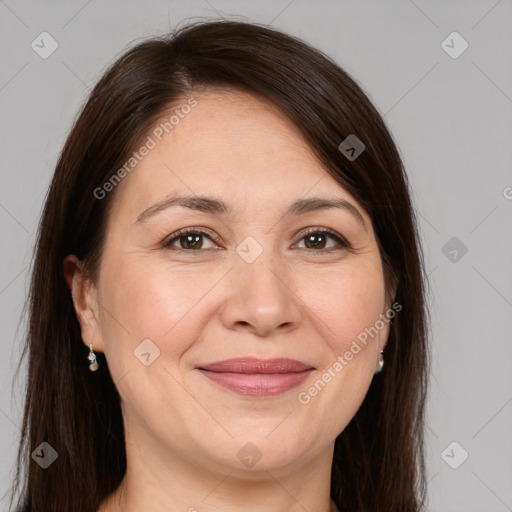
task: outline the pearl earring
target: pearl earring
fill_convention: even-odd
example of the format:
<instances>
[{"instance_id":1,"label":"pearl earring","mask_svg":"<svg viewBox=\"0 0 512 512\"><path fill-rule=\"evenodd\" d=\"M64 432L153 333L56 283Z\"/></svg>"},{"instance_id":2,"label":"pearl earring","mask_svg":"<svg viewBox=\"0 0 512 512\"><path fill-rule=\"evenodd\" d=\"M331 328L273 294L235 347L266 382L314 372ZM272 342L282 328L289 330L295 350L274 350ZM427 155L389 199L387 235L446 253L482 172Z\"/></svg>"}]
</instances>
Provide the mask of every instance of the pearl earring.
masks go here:
<instances>
[{"instance_id":1,"label":"pearl earring","mask_svg":"<svg viewBox=\"0 0 512 512\"><path fill-rule=\"evenodd\" d=\"M384 358L383 351L380 351L379 356L378 364L376 369L375 370L375 374L379 373L383 370L384 362Z\"/></svg>"},{"instance_id":2,"label":"pearl earring","mask_svg":"<svg viewBox=\"0 0 512 512\"><path fill-rule=\"evenodd\" d=\"M93 345L91 344L88 346L90 347L90 351L88 356L88 360L90 361L89 369L93 372L97 370L99 366L97 360L96 361L96 356L93 350Z\"/></svg>"}]
</instances>

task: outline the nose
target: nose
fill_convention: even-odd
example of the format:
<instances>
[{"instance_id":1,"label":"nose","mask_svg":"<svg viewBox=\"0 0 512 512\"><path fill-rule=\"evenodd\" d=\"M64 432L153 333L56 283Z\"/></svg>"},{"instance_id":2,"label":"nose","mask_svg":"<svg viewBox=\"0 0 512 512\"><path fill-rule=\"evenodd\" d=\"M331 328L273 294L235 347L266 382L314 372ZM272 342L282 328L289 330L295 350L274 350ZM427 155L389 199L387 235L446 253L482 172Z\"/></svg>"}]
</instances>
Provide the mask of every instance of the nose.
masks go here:
<instances>
[{"instance_id":1,"label":"nose","mask_svg":"<svg viewBox=\"0 0 512 512\"><path fill-rule=\"evenodd\" d=\"M242 332L249 332L260 337L267 337L292 331L299 326L301 318L299 300L293 289L293 284L290 278L290 272L282 265L276 264L275 259L264 257L265 252L255 261L249 264L241 258L235 262L235 266L229 274L229 294L223 308L221 316L224 326L231 330L238 330Z\"/></svg>"}]
</instances>

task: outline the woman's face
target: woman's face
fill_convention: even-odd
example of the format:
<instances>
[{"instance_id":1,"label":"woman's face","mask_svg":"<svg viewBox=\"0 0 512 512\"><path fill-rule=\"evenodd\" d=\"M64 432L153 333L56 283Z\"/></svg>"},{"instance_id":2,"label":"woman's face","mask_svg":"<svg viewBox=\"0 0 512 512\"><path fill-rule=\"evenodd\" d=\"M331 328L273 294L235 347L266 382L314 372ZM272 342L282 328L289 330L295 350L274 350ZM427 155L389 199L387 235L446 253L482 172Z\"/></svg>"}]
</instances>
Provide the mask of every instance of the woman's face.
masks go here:
<instances>
[{"instance_id":1,"label":"woman's face","mask_svg":"<svg viewBox=\"0 0 512 512\"><path fill-rule=\"evenodd\" d=\"M226 467L238 470L271 470L309 462L316 457L330 457L335 438L355 415L367 392L390 326L387 322L373 337L364 330L374 327L386 310L383 269L371 221L356 200L327 173L308 147L295 126L269 102L249 93L208 91L194 94L197 104L158 140L160 122L149 133L155 144L117 187L109 219L98 280L88 296L89 318L81 322L84 343L104 352L121 401L128 442L157 459L181 459L197 467ZM238 358L264 360L285 358L301 362L308 371L278 363L265 369L241 363L217 372L202 369L211 363ZM339 207L322 207L322 200L339 202ZM175 235L185 227L194 233ZM179 202L168 202L178 197L188 198Z\"/></svg>"}]
</instances>

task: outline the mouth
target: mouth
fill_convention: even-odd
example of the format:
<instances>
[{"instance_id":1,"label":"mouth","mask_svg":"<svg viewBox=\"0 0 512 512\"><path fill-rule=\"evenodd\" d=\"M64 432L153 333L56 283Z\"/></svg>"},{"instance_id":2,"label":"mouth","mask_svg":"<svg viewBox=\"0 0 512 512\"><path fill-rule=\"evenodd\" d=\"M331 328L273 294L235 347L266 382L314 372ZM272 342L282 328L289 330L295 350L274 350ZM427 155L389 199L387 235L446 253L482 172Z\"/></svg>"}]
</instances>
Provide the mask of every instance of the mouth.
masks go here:
<instances>
[{"instance_id":1,"label":"mouth","mask_svg":"<svg viewBox=\"0 0 512 512\"><path fill-rule=\"evenodd\" d=\"M271 396L283 393L301 384L315 369L310 365L296 360L282 358L276 359L238 358L197 366L196 369L203 375L212 381L221 386L244 396L257 397Z\"/></svg>"}]
</instances>

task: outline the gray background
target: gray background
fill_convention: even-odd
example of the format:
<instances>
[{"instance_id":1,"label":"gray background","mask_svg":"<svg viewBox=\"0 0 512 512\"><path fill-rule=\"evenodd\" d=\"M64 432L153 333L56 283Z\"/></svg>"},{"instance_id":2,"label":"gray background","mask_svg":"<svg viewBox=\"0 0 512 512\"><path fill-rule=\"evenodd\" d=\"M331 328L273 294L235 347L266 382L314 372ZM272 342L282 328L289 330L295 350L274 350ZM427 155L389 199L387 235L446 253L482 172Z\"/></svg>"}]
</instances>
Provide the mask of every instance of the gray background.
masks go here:
<instances>
[{"instance_id":1,"label":"gray background","mask_svg":"<svg viewBox=\"0 0 512 512\"><path fill-rule=\"evenodd\" d=\"M0 188L1 263L0 268L0 313L3 335L2 341L0 411L0 492L7 491L11 484L21 417L23 374L13 389L13 377L25 324L18 326L28 281L28 267L42 205L58 155L76 112L102 71L133 41L163 33L188 17L240 16L257 22L270 23L317 46L341 64L363 87L385 118L399 146L414 189L431 288L433 371L428 417L429 511L512 512L512 348L510 329L512 317L512 136L512 2L504 0L456 1L319 1L289 0L269 1L199 0L187 2L167 1L28 1L0 0L1 73L0 78L1 135ZM44 30L50 33L60 46L44 60L30 46ZM456 30L470 46L455 59L445 51L458 52L462 41L445 39ZM470 455L462 465L464 450ZM8 509L5 497L0 508Z\"/></svg>"}]
</instances>

